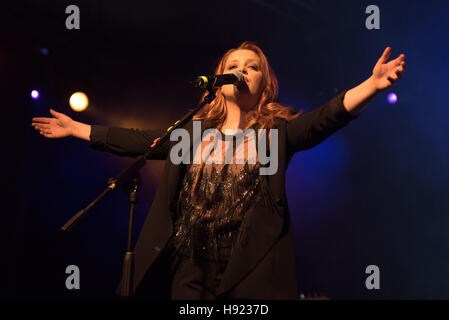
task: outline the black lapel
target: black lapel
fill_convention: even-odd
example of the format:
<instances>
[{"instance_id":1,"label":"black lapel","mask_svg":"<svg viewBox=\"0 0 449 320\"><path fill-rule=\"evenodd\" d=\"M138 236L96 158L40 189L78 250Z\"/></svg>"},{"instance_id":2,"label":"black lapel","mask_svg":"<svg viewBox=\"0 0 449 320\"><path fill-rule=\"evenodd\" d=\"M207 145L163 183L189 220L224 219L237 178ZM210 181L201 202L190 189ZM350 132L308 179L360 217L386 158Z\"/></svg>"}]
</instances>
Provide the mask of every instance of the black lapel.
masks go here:
<instances>
[{"instance_id":1,"label":"black lapel","mask_svg":"<svg viewBox=\"0 0 449 320\"><path fill-rule=\"evenodd\" d=\"M233 287L255 268L260 261L262 260L279 238L282 233L283 223L283 213L280 213L278 208L272 199L272 193L269 187L268 176L263 175L261 185L264 204L254 206L249 210L245 216L243 225L247 227L247 242L242 248L235 248L227 266L220 285L216 293L218 295L222 294Z\"/></svg>"}]
</instances>

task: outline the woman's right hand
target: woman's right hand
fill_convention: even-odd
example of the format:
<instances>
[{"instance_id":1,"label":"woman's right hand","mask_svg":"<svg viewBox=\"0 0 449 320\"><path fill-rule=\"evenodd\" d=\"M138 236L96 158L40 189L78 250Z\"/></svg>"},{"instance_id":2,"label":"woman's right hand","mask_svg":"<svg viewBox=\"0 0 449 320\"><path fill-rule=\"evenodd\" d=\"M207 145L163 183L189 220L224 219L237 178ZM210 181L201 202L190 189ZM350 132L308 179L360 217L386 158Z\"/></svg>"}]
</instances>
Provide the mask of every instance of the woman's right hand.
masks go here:
<instances>
[{"instance_id":1,"label":"woman's right hand","mask_svg":"<svg viewBox=\"0 0 449 320\"><path fill-rule=\"evenodd\" d=\"M73 134L74 122L71 118L66 115L62 113L57 112L50 108L50 112L54 118L38 117L32 118L32 126L41 133L40 134L47 138L62 138L70 136Z\"/></svg>"}]
</instances>

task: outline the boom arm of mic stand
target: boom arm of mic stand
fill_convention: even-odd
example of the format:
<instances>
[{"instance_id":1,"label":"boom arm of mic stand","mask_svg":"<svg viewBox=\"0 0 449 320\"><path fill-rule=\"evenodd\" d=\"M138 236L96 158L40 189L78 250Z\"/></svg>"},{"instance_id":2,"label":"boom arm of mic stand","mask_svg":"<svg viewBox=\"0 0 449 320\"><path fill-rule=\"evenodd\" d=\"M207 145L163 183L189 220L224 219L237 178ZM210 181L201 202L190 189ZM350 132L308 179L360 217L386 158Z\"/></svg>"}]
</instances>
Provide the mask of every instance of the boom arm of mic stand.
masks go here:
<instances>
[{"instance_id":1,"label":"boom arm of mic stand","mask_svg":"<svg viewBox=\"0 0 449 320\"><path fill-rule=\"evenodd\" d=\"M137 192L139 171L145 164L147 159L149 159L156 148L167 140L173 130L183 125L193 118L194 114L206 104L211 102L215 97L215 90L210 90L208 95L204 99L202 103L180 120L176 121L174 125L168 128L164 135L154 140L148 152L144 155L139 157L115 177L108 180L108 187L92 202L85 208L72 217L61 229L63 231L68 231L83 217L87 214L88 210L96 204L112 190L118 187L129 192L130 214L128 233L128 240L127 251L123 263L123 268L122 279L116 292L118 295L127 297L132 295L133 291L134 257L131 249L133 228L133 219L135 206L137 202Z\"/></svg>"},{"instance_id":2,"label":"boom arm of mic stand","mask_svg":"<svg viewBox=\"0 0 449 320\"><path fill-rule=\"evenodd\" d=\"M188 113L181 119L175 122L173 126L169 127L164 135L160 138L156 139L146 154L139 157L132 163L115 177L108 180L108 187L93 201L87 206L76 214L65 224L61 227L60 231L69 231L74 225L78 223L80 219L86 216L87 212L112 190L118 186L122 188L129 184L129 182L145 164L147 159L149 159L156 148L169 138L172 131L182 126L186 123L206 104L208 104L215 99L215 90L210 90L208 95L204 99L197 107Z\"/></svg>"}]
</instances>

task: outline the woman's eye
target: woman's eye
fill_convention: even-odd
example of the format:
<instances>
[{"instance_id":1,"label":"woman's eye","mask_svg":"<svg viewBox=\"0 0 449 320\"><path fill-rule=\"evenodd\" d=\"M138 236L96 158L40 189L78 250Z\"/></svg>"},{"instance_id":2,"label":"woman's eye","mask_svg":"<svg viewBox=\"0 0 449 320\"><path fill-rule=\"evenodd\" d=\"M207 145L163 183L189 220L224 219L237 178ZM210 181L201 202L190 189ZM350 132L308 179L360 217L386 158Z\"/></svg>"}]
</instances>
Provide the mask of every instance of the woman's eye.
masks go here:
<instances>
[{"instance_id":1,"label":"woman's eye","mask_svg":"<svg viewBox=\"0 0 449 320\"><path fill-rule=\"evenodd\" d=\"M256 66L249 66L249 68L252 68L254 70L258 70L258 67ZM228 67L229 70L237 67L234 65Z\"/></svg>"}]
</instances>

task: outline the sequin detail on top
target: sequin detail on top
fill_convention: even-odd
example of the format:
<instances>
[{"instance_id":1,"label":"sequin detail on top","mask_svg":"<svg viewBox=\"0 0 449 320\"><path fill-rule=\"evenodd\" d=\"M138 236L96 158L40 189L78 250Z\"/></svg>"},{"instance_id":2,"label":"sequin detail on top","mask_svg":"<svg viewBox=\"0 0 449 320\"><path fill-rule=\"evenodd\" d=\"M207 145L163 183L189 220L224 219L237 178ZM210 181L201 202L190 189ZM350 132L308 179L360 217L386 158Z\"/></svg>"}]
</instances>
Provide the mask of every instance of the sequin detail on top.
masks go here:
<instances>
[{"instance_id":1,"label":"sequin detail on top","mask_svg":"<svg viewBox=\"0 0 449 320\"><path fill-rule=\"evenodd\" d=\"M195 263L204 260L220 261L219 248L233 248L244 244L246 233L246 228L243 223L245 214L251 205L262 199L259 190L261 179L259 173L259 163L249 165L247 161L245 164L191 164L184 177L182 188L179 194L177 210L178 215L174 225L175 232L172 238L172 249L175 255L192 258ZM197 179L195 190L191 189Z\"/></svg>"}]
</instances>

